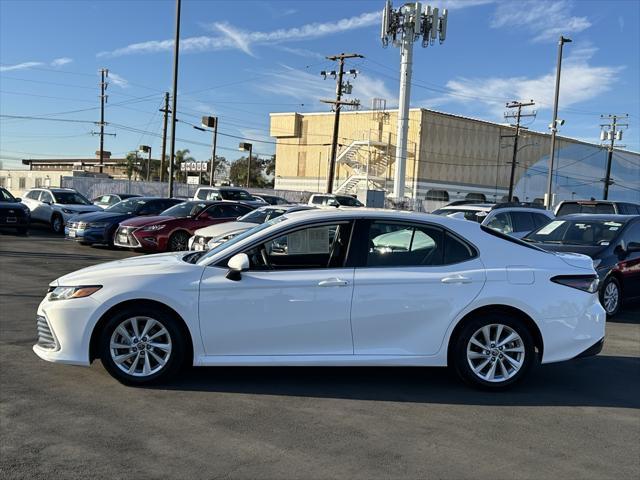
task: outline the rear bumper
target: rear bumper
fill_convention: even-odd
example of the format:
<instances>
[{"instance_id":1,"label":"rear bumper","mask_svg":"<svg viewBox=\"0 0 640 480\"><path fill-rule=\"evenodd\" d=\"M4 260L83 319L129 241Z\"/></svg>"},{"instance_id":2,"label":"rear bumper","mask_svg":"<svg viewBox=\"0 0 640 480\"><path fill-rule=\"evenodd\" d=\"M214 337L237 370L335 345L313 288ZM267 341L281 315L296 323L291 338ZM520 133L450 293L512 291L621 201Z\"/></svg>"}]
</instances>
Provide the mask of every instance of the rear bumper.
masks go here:
<instances>
[{"instance_id":1,"label":"rear bumper","mask_svg":"<svg viewBox=\"0 0 640 480\"><path fill-rule=\"evenodd\" d=\"M576 356L575 358L585 358L595 356L599 354L602 350L604 345L604 336L603 338Z\"/></svg>"}]
</instances>

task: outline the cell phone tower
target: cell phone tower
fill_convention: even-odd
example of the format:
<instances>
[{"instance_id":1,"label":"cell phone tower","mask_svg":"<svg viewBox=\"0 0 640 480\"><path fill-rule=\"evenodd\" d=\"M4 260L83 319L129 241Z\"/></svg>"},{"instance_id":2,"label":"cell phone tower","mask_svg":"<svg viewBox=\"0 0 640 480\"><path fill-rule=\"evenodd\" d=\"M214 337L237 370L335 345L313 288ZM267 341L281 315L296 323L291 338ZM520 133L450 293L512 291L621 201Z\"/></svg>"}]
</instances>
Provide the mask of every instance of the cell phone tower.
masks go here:
<instances>
[{"instance_id":1,"label":"cell phone tower","mask_svg":"<svg viewBox=\"0 0 640 480\"><path fill-rule=\"evenodd\" d=\"M396 159L393 197L398 198L404 198L407 151L407 141L413 54L413 43L422 36L422 47L426 47L435 43L437 38L440 44L445 41L447 25L447 9L443 9L441 15L438 8L427 6L424 11L420 2L408 3L394 10L391 0L387 0L382 15L382 25L381 38L383 46L387 47L391 41L393 46L400 48L401 60L399 102L396 154Z\"/></svg>"}]
</instances>

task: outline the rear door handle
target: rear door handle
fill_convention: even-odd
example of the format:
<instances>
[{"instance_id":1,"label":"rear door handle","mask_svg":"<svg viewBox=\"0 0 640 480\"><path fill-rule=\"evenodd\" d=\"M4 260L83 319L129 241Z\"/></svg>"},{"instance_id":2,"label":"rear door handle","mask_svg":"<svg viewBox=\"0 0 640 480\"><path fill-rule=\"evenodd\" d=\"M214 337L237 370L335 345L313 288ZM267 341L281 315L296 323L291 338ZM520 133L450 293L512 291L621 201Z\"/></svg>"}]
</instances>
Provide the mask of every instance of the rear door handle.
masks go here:
<instances>
[{"instance_id":1,"label":"rear door handle","mask_svg":"<svg viewBox=\"0 0 640 480\"><path fill-rule=\"evenodd\" d=\"M443 283L450 284L460 283L464 284L471 283L471 278L461 275L452 275L454 276L445 277L441 279L442 284Z\"/></svg>"},{"instance_id":2,"label":"rear door handle","mask_svg":"<svg viewBox=\"0 0 640 480\"><path fill-rule=\"evenodd\" d=\"M323 280L318 283L318 286L323 287L343 287L349 285L348 281L337 278L333 278L329 279Z\"/></svg>"}]
</instances>

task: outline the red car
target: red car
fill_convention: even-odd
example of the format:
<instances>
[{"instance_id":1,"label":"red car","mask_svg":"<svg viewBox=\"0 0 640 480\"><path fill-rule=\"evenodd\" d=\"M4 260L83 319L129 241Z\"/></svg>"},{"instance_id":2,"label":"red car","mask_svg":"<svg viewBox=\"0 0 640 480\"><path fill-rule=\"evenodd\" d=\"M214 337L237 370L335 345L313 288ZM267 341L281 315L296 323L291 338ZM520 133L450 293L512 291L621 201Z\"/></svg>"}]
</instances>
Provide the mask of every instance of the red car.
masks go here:
<instances>
[{"instance_id":1,"label":"red car","mask_svg":"<svg viewBox=\"0 0 640 480\"><path fill-rule=\"evenodd\" d=\"M124 221L120 224L115 234L113 242L115 246L157 253L168 251L180 251L188 249L188 241L197 229L216 224L235 220L254 209L239 202L221 201L199 201L187 201L174 206L164 211L158 216L135 217Z\"/></svg>"}]
</instances>

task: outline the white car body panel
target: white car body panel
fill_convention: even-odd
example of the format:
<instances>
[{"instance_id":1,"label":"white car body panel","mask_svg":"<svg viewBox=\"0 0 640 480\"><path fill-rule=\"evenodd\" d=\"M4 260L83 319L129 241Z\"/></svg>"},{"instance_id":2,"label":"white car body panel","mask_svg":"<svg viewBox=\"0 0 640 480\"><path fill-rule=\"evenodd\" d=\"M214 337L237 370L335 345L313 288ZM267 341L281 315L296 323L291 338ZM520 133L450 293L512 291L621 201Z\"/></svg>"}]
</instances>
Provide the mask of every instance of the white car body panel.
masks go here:
<instances>
[{"instance_id":1,"label":"white car body panel","mask_svg":"<svg viewBox=\"0 0 640 480\"><path fill-rule=\"evenodd\" d=\"M522 246L486 233L474 222L430 215L358 208L295 212L284 222L277 223L210 256L201 265L182 262L183 253L151 255L97 265L61 277L53 285L103 285L101 289L88 298L52 301L45 297L37 312L46 317L60 345L58 350L46 350L36 345L33 350L44 360L88 366L91 335L100 318L111 308L125 301L152 300L170 306L184 321L193 342L193 365L396 365L443 366L447 364L448 341L455 327L468 313L485 306L500 305L518 309L533 320L544 342L543 364L573 358L603 338L605 330L605 314L596 295L554 283L548 279L556 275L594 274L591 258L579 255L557 255ZM437 224L452 230L478 248L479 257L456 265L429 267L350 268L243 272L240 281L226 279L226 269L212 265L263 238L310 221L344 220L352 218L374 218ZM470 282L443 283L444 278L466 276ZM329 280L327 287L318 285L323 280Z\"/></svg>"}]
</instances>

